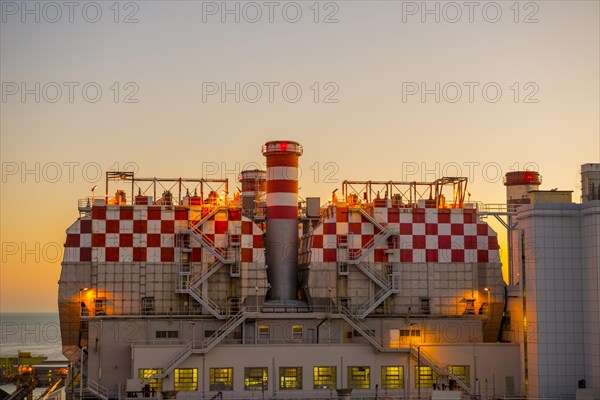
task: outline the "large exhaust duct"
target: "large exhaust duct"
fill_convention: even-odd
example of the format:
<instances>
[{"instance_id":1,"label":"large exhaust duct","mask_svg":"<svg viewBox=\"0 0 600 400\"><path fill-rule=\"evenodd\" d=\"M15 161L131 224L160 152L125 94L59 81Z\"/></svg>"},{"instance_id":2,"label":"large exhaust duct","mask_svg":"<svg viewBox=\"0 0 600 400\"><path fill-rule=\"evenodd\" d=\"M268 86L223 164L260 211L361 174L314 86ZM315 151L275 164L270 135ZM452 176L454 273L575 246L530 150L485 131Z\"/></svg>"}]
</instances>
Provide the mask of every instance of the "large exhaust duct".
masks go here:
<instances>
[{"instance_id":1,"label":"large exhaust duct","mask_svg":"<svg viewBox=\"0 0 600 400\"><path fill-rule=\"evenodd\" d=\"M266 260L268 268L267 275L271 287L268 294L269 300L284 303L297 301L298 241L298 160L303 151L302 147L299 143L292 141L272 141L265 144L262 149L262 153L266 157L267 167L266 207L267 205Z\"/></svg>"}]
</instances>

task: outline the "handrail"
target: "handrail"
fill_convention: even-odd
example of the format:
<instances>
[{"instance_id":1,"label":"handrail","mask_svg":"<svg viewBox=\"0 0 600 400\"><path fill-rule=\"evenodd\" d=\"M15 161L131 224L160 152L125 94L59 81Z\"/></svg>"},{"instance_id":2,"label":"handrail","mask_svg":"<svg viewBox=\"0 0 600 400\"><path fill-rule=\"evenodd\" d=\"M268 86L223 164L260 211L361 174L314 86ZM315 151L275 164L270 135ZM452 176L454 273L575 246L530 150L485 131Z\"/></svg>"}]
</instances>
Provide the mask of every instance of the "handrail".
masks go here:
<instances>
[{"instance_id":1,"label":"handrail","mask_svg":"<svg viewBox=\"0 0 600 400\"><path fill-rule=\"evenodd\" d=\"M369 266L361 262L360 262L355 265L359 268L359 269L379 286L382 288L385 288L389 286L389 285L382 277L378 276L376 272L372 270Z\"/></svg>"},{"instance_id":2,"label":"handrail","mask_svg":"<svg viewBox=\"0 0 600 400\"><path fill-rule=\"evenodd\" d=\"M426 364L439 375L445 375L451 378L468 393L471 395L474 395L474 393L470 387L461 379L455 375L449 370L448 366L441 367L434 361L432 357L428 355L425 351L420 349L420 346L411 343L410 345L411 355L416 358L418 358Z\"/></svg>"},{"instance_id":3,"label":"handrail","mask_svg":"<svg viewBox=\"0 0 600 400\"><path fill-rule=\"evenodd\" d=\"M211 239L207 237L207 235L200 231L190 230L183 230L182 233L189 233L193 237L200 242L200 244L208 250L212 254L218 259L222 262L226 264L230 264L235 262L235 257L231 258L231 255L235 255L235 250L224 248L217 247L216 243Z\"/></svg>"},{"instance_id":4,"label":"handrail","mask_svg":"<svg viewBox=\"0 0 600 400\"><path fill-rule=\"evenodd\" d=\"M209 351L215 346L227 335L237 327L242 322L246 319L248 315L245 311L245 308L242 308L239 312L226 321L223 325L210 336L205 346L201 349L204 354Z\"/></svg>"},{"instance_id":5,"label":"handrail","mask_svg":"<svg viewBox=\"0 0 600 400\"><path fill-rule=\"evenodd\" d=\"M209 278L223 266L223 262L217 259L213 263L212 262L204 272L195 276L193 280L190 281L190 287L198 287Z\"/></svg>"},{"instance_id":6,"label":"handrail","mask_svg":"<svg viewBox=\"0 0 600 400\"><path fill-rule=\"evenodd\" d=\"M226 206L216 205L206 216L202 217L202 219L193 224L192 224L190 220L190 229L194 230L199 229L201 225L202 225L219 211L227 208Z\"/></svg>"},{"instance_id":7,"label":"handrail","mask_svg":"<svg viewBox=\"0 0 600 400\"><path fill-rule=\"evenodd\" d=\"M110 395L110 394L109 390L98 383L92 380L88 379L87 382L87 389L95 394L100 398L104 400L108 400Z\"/></svg>"},{"instance_id":8,"label":"handrail","mask_svg":"<svg viewBox=\"0 0 600 400\"><path fill-rule=\"evenodd\" d=\"M367 219L381 231L385 231L385 227L381 225L378 221L376 221L374 217L371 213L366 211L363 207L357 207L351 209L357 209L361 215L365 216Z\"/></svg>"},{"instance_id":9,"label":"handrail","mask_svg":"<svg viewBox=\"0 0 600 400\"><path fill-rule=\"evenodd\" d=\"M385 229L380 232L372 237L365 245L358 249L360 252L355 253L351 251L349 251L348 256L348 263L355 264L359 262L378 246L382 241L387 239L390 236L399 233L395 230ZM355 249L348 249L353 250Z\"/></svg>"},{"instance_id":10,"label":"handrail","mask_svg":"<svg viewBox=\"0 0 600 400\"><path fill-rule=\"evenodd\" d=\"M363 337L367 339L370 343L380 351L383 351L383 347L376 338L368 333L367 329L364 328L361 323L352 312L345 307L340 307L341 315L343 319L360 332Z\"/></svg>"},{"instance_id":11,"label":"handrail","mask_svg":"<svg viewBox=\"0 0 600 400\"><path fill-rule=\"evenodd\" d=\"M222 315L221 309L219 305L208 297L204 297L202 293L198 287L190 287L185 290L185 292L191 295L212 314L219 319L223 319L225 315Z\"/></svg>"},{"instance_id":12,"label":"handrail","mask_svg":"<svg viewBox=\"0 0 600 400\"><path fill-rule=\"evenodd\" d=\"M392 294L392 285L390 282L387 287L383 288L375 294L373 300L366 303L356 308L357 313L361 313L358 315L362 318L364 318L388 297Z\"/></svg>"}]
</instances>

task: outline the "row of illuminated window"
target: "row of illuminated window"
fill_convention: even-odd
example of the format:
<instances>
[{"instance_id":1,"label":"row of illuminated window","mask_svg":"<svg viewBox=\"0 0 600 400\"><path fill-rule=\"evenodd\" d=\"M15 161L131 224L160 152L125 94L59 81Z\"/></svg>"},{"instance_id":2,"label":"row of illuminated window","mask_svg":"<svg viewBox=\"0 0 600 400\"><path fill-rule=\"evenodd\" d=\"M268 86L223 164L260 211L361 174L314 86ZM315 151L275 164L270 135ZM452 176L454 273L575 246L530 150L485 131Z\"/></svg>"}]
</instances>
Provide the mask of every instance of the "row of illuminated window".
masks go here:
<instances>
[{"instance_id":1,"label":"row of illuminated window","mask_svg":"<svg viewBox=\"0 0 600 400\"><path fill-rule=\"evenodd\" d=\"M279 367L279 390L303 390L303 367ZM313 389L337 389L337 366L314 366L313 371ZM244 390L266 390L268 386L268 367L245 367L244 372ZM179 368L174 370L174 390L179 391L198 391L198 370L194 368ZM209 386L211 391L224 391L233 390L233 367L225 368L210 368ZM381 389L400 389L404 387L404 366L381 366ZM371 366L349 366L347 370L348 374L348 388L359 389L369 389L371 385ZM434 387L437 381L437 374L428 366L415 367L415 387L428 388ZM161 374L163 370L153 369L139 369L139 377L145 379L151 379L149 383L152 390L157 391L162 391L162 379L151 377ZM448 366L449 372L466 384L470 386L470 366Z\"/></svg>"}]
</instances>

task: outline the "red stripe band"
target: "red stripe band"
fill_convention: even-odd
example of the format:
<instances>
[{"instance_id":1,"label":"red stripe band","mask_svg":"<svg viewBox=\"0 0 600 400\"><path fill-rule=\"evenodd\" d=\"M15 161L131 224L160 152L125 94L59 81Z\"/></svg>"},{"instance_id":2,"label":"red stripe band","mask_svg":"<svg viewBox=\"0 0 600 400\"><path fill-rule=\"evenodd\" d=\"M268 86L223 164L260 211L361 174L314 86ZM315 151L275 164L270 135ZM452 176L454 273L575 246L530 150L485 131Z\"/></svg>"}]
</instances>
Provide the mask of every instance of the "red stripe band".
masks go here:
<instances>
[{"instance_id":1,"label":"red stripe band","mask_svg":"<svg viewBox=\"0 0 600 400\"><path fill-rule=\"evenodd\" d=\"M297 155L293 154L276 154L267 156L267 167L285 166L294 167L298 167L299 159Z\"/></svg>"},{"instance_id":2,"label":"red stripe band","mask_svg":"<svg viewBox=\"0 0 600 400\"><path fill-rule=\"evenodd\" d=\"M297 207L293 206L271 206L267 208L267 219L291 219L296 220L298 217L298 211Z\"/></svg>"},{"instance_id":3,"label":"red stripe band","mask_svg":"<svg viewBox=\"0 0 600 400\"><path fill-rule=\"evenodd\" d=\"M267 193L275 193L279 192L292 193L298 193L298 181L294 180L269 180L267 183Z\"/></svg>"}]
</instances>

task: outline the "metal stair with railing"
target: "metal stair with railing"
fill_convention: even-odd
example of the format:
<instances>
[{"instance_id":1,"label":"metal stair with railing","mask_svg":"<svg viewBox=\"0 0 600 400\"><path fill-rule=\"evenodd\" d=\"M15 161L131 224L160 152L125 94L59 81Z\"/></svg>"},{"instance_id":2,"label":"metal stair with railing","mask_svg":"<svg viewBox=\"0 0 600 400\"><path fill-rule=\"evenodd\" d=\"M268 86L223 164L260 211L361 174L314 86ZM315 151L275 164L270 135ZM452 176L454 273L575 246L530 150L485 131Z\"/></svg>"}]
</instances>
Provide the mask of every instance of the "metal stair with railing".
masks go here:
<instances>
[{"instance_id":1,"label":"metal stair with railing","mask_svg":"<svg viewBox=\"0 0 600 400\"><path fill-rule=\"evenodd\" d=\"M207 296L202 293L202 289L197 286L189 286L185 288L180 288L178 291L181 293L187 293L206 309L214 316L219 319L225 319L226 316L221 307L215 302Z\"/></svg>"},{"instance_id":2,"label":"metal stair with railing","mask_svg":"<svg viewBox=\"0 0 600 400\"><path fill-rule=\"evenodd\" d=\"M393 235L397 235L399 232L394 230L388 229L384 229L375 235L364 245L360 248L357 252L349 251L348 258L348 264L358 264L371 253L374 249L378 247L389 237Z\"/></svg>"},{"instance_id":3,"label":"metal stair with railing","mask_svg":"<svg viewBox=\"0 0 600 400\"><path fill-rule=\"evenodd\" d=\"M193 278L190 282L190 287L198 287L201 285L224 265L223 261L216 260L210 264L203 272Z\"/></svg>"},{"instance_id":4,"label":"metal stair with railing","mask_svg":"<svg viewBox=\"0 0 600 400\"><path fill-rule=\"evenodd\" d=\"M392 281L387 286L381 289L376 293L374 297L364 304L358 306L355 310L355 315L359 318L363 319L371 313L376 308L386 299L391 295L398 292L398 290L394 288Z\"/></svg>"},{"instance_id":5,"label":"metal stair with railing","mask_svg":"<svg viewBox=\"0 0 600 400\"><path fill-rule=\"evenodd\" d=\"M375 347L378 351L384 351L384 347L374 334L372 330L368 329L350 310L345 307L340 307L340 312L339 316L357 331Z\"/></svg>"},{"instance_id":6,"label":"metal stair with railing","mask_svg":"<svg viewBox=\"0 0 600 400\"><path fill-rule=\"evenodd\" d=\"M196 342L190 341L186 341L183 347L160 368L161 372L157 374L152 374L144 379L143 384L149 383L152 379L163 378L170 374L174 369L192 354L205 354L217 345L244 321L250 315L243 309L229 318L225 323L208 338L204 341ZM197 347L194 345L197 343L201 344Z\"/></svg>"},{"instance_id":7,"label":"metal stair with railing","mask_svg":"<svg viewBox=\"0 0 600 400\"><path fill-rule=\"evenodd\" d=\"M389 283L374 270L370 265L364 263L358 262L360 263L355 264L358 268L360 270L381 288L384 289L388 287Z\"/></svg>"},{"instance_id":8,"label":"metal stair with railing","mask_svg":"<svg viewBox=\"0 0 600 400\"><path fill-rule=\"evenodd\" d=\"M237 313L231 317L217 330L206 340L201 347L197 349L193 349L193 353L200 353L205 354L218 344L243 322L249 315L244 308Z\"/></svg>"},{"instance_id":9,"label":"metal stair with railing","mask_svg":"<svg viewBox=\"0 0 600 400\"><path fill-rule=\"evenodd\" d=\"M207 221L213 216L217 213L222 210L226 210L226 207L222 206L215 206L211 211L200 220L192 224L190 224L190 229L192 230L196 230L198 229Z\"/></svg>"},{"instance_id":10,"label":"metal stair with railing","mask_svg":"<svg viewBox=\"0 0 600 400\"><path fill-rule=\"evenodd\" d=\"M115 398L118 396L111 396L111 394L109 390L103 386L96 382L88 379L87 382L86 387L87 391L95 396L99 399L104 400L108 400L111 398Z\"/></svg>"},{"instance_id":11,"label":"metal stair with railing","mask_svg":"<svg viewBox=\"0 0 600 400\"><path fill-rule=\"evenodd\" d=\"M428 366L438 375L447 376L453 380L467 393L472 396L476 395L475 394L468 384L461 379L450 371L447 366L442 367L429 355L422 350L419 346L410 343L410 355L416 360L422 362Z\"/></svg>"},{"instance_id":12,"label":"metal stair with railing","mask_svg":"<svg viewBox=\"0 0 600 400\"><path fill-rule=\"evenodd\" d=\"M179 364L192 354L192 341L187 341L184 345L182 349L170 359L167 362L167 363L160 368L161 372L157 374L153 374L145 377L143 381L142 380L142 385L148 384L151 380L156 379L161 379L165 377L171 373L175 368Z\"/></svg>"},{"instance_id":13,"label":"metal stair with railing","mask_svg":"<svg viewBox=\"0 0 600 400\"><path fill-rule=\"evenodd\" d=\"M383 226L377 221L375 219L372 215L363 208L361 207L356 207L354 208L350 208L350 210L356 210L364 217L376 227L381 231L385 230L384 226Z\"/></svg>"},{"instance_id":14,"label":"metal stair with railing","mask_svg":"<svg viewBox=\"0 0 600 400\"><path fill-rule=\"evenodd\" d=\"M225 264L231 264L236 262L234 255L235 255L235 251L231 249L227 248L218 247L217 244L199 229L186 229L188 230L183 230L179 233L188 234L199 242L203 248L204 248L208 251L220 261Z\"/></svg>"}]
</instances>

